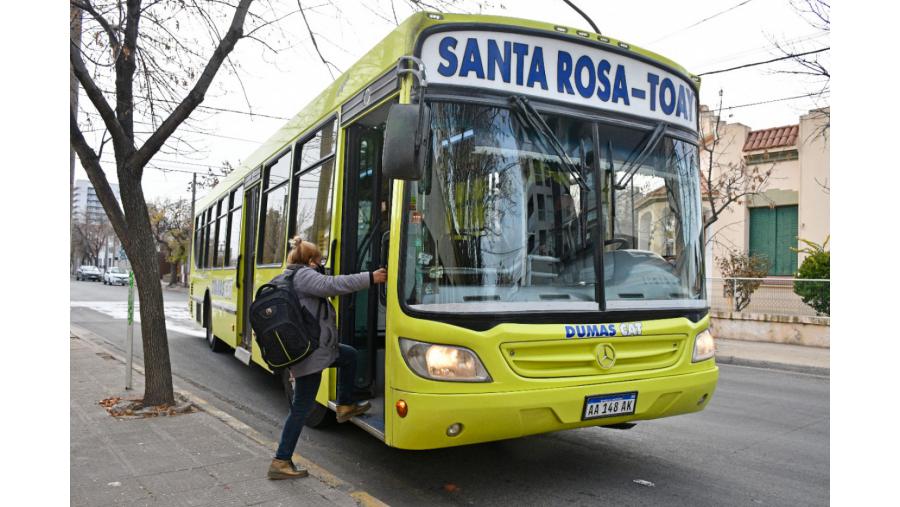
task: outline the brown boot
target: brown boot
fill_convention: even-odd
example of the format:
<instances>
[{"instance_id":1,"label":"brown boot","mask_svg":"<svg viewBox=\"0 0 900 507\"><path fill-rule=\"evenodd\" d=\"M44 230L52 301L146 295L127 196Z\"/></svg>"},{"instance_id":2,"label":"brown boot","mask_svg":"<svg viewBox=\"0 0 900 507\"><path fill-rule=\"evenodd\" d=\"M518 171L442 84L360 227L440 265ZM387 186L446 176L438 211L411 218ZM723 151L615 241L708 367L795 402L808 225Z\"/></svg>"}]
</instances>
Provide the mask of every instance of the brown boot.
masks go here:
<instances>
[{"instance_id":1,"label":"brown boot","mask_svg":"<svg viewBox=\"0 0 900 507\"><path fill-rule=\"evenodd\" d=\"M289 460L273 459L268 471L268 479L277 480L281 479L300 478L308 476L308 471L304 468L294 464Z\"/></svg>"},{"instance_id":2,"label":"brown boot","mask_svg":"<svg viewBox=\"0 0 900 507\"><path fill-rule=\"evenodd\" d=\"M342 423L347 421L356 416L363 414L371 408L371 404L367 401L350 405L337 405L336 410L336 418L338 423Z\"/></svg>"}]
</instances>

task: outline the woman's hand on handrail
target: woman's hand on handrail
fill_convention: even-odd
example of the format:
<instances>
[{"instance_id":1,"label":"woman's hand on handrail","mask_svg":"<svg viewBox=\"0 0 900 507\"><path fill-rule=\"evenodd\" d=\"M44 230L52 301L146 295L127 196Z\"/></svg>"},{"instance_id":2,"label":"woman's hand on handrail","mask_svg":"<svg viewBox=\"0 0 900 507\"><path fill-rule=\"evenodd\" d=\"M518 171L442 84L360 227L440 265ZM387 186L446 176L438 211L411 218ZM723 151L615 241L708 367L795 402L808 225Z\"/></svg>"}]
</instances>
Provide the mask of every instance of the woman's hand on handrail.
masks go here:
<instances>
[{"instance_id":1,"label":"woman's hand on handrail","mask_svg":"<svg viewBox=\"0 0 900 507\"><path fill-rule=\"evenodd\" d=\"M380 268L377 270L372 272L372 280L374 284L381 284L385 283L387 278L387 274L385 268Z\"/></svg>"}]
</instances>

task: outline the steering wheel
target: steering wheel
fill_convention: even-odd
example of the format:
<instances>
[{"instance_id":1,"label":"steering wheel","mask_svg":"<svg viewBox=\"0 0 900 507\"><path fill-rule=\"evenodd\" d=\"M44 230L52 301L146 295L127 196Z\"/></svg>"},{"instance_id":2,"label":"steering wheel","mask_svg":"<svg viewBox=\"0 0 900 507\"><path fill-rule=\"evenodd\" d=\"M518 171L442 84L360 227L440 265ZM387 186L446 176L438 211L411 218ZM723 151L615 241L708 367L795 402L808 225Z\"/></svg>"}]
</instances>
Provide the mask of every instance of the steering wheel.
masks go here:
<instances>
[{"instance_id":1,"label":"steering wheel","mask_svg":"<svg viewBox=\"0 0 900 507\"><path fill-rule=\"evenodd\" d=\"M616 250L630 247L631 242L628 239L620 237L615 237L604 241L604 246L613 245L613 244L618 245Z\"/></svg>"}]
</instances>

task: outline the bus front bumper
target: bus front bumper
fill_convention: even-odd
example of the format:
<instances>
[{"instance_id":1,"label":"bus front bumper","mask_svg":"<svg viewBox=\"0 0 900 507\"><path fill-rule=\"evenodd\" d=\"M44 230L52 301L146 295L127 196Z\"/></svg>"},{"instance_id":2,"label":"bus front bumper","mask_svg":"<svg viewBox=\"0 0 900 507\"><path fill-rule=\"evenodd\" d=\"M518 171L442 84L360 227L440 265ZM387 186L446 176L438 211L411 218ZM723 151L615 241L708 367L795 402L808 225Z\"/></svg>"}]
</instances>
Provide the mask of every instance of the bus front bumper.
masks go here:
<instances>
[{"instance_id":1,"label":"bus front bumper","mask_svg":"<svg viewBox=\"0 0 900 507\"><path fill-rule=\"evenodd\" d=\"M405 417L400 418L393 406L386 407L393 422L393 429L389 444L400 449L430 449L484 442L581 427L613 425L618 423L659 418L703 410L709 402L715 389L718 377L718 367L700 372L640 380L569 387L480 394L424 394L393 389L393 399L405 401L409 410ZM598 419L582 420L586 396L631 392L638 391L635 414ZM463 428L456 436L448 436L448 427L459 423Z\"/></svg>"}]
</instances>

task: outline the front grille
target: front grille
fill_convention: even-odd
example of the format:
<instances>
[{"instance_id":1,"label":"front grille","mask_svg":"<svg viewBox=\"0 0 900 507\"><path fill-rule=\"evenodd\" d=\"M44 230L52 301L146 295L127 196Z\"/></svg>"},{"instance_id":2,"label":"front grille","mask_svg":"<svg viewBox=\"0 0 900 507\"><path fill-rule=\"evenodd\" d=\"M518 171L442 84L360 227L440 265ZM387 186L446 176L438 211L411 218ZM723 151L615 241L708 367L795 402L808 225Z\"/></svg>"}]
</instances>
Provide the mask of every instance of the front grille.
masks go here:
<instances>
[{"instance_id":1,"label":"front grille","mask_svg":"<svg viewBox=\"0 0 900 507\"><path fill-rule=\"evenodd\" d=\"M687 335L656 335L654 336L634 336L615 338L576 339L514 342L501 344L502 354L512 369L520 376L531 378L554 378L602 375L658 370L672 366L678 359L684 348ZM616 360L612 367L605 369L601 367L600 360L604 344L610 344L614 348Z\"/></svg>"}]
</instances>

